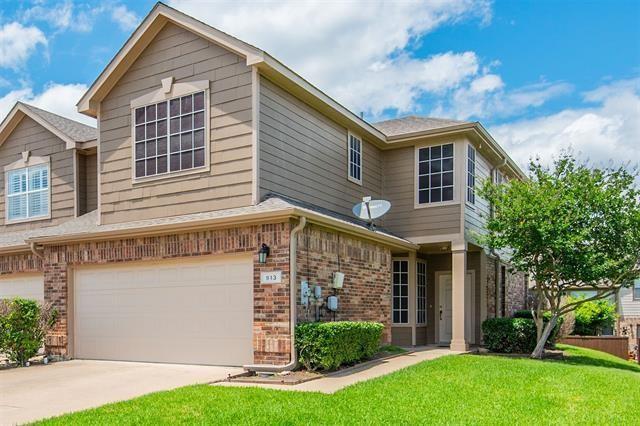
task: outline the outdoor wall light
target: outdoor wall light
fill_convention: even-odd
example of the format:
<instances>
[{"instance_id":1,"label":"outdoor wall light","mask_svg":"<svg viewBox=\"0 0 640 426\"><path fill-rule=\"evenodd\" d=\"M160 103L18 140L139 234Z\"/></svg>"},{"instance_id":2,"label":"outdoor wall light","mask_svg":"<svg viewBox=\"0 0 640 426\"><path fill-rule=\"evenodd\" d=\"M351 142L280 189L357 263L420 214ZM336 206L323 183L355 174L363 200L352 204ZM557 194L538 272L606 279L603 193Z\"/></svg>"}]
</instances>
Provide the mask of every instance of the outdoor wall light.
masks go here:
<instances>
[{"instance_id":1,"label":"outdoor wall light","mask_svg":"<svg viewBox=\"0 0 640 426\"><path fill-rule=\"evenodd\" d=\"M270 252L270 248L264 243L263 242L258 252L259 258L259 263L263 264L266 263L267 257L268 257Z\"/></svg>"}]
</instances>

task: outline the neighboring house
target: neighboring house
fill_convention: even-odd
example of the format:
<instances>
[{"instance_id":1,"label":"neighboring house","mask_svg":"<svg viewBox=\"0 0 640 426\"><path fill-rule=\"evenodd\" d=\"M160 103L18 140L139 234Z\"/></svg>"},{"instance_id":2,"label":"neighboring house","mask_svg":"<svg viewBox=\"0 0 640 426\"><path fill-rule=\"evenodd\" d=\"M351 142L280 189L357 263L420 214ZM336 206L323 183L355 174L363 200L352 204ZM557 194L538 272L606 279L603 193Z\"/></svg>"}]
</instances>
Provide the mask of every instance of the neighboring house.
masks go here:
<instances>
[{"instance_id":1,"label":"neighboring house","mask_svg":"<svg viewBox=\"0 0 640 426\"><path fill-rule=\"evenodd\" d=\"M640 279L636 279L631 287L620 289L617 296L617 304L619 317L616 326L616 331L618 335L625 336L629 336L629 348L630 352L638 350L637 345L637 341L640 337Z\"/></svg>"},{"instance_id":2,"label":"neighboring house","mask_svg":"<svg viewBox=\"0 0 640 426\"><path fill-rule=\"evenodd\" d=\"M0 249L0 288L18 288L26 277L44 288L44 299L57 306L61 319L47 339L47 350L62 357L232 365L261 364L287 365L292 357L292 324L317 317L315 308L301 303L302 281L322 288L324 297L335 291L340 302L336 313L319 308L321 319L380 321L385 325L384 341L405 345L442 344L459 351L481 342L480 323L485 317L507 315L524 306L525 290L524 274L510 273L507 266L477 242L491 209L476 193L476 185L484 179L519 179L523 174L480 123L410 117L369 125L266 53L159 2L77 104L79 112L97 118L97 185L89 172L94 169L87 157L75 165L75 173L51 152L39 153L33 148L0 146L0 158L19 163L28 149L36 157L50 156L52 203L46 219L27 217L19 228L3 219ZM351 207L365 196L390 200L393 208L372 228L352 216ZM56 208L55 182L64 171L78 179L69 181L68 210ZM335 271L345 273L343 289L328 289ZM79 160L84 141L60 153ZM49 147L59 142L47 134L38 146Z\"/></svg>"}]
</instances>

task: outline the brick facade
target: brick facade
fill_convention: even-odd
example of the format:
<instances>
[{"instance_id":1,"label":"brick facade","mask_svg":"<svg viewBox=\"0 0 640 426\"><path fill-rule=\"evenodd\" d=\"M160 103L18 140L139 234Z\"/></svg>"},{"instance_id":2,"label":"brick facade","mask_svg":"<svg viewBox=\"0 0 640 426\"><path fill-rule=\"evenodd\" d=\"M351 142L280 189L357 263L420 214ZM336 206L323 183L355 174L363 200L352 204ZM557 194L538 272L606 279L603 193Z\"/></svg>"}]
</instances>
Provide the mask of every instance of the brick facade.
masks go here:
<instances>
[{"instance_id":1,"label":"brick facade","mask_svg":"<svg viewBox=\"0 0 640 426\"><path fill-rule=\"evenodd\" d=\"M46 340L47 352L64 358L69 356L69 318L68 301L69 283L75 266L136 261L171 259L186 257L252 252L254 256L254 291L253 343L255 363L285 364L290 361L289 258L289 243L291 224L287 222L174 234L50 246L45 247L42 260L31 253L0 256L0 274L43 272L45 301L53 304L59 313L59 320ZM329 295L328 286L333 272L340 269L346 274L344 290L340 290L340 307L335 319L380 321L385 325L385 342L390 341L390 250L382 246L362 241L309 225L299 236L298 283L303 279L322 286L324 295ZM260 284L261 271L282 270L282 282L278 284ZM257 249L264 241L271 249L266 265L258 263ZM307 319L304 310L299 309L299 320ZM325 313L323 320L334 318Z\"/></svg>"},{"instance_id":2,"label":"brick facade","mask_svg":"<svg viewBox=\"0 0 640 426\"><path fill-rule=\"evenodd\" d=\"M500 261L500 266L505 266L506 273L505 316L510 317L516 310L526 309L526 298L527 296L525 274L523 272L511 271L508 265ZM488 318L500 316L501 311L499 304L496 311L496 291L499 290L499 285L496 285L496 259L487 256L486 272L487 286L487 314Z\"/></svg>"},{"instance_id":3,"label":"brick facade","mask_svg":"<svg viewBox=\"0 0 640 426\"><path fill-rule=\"evenodd\" d=\"M636 357L637 357L637 352L640 348L638 348L638 338L640 338L640 317L620 317L617 322L616 327L616 334L622 336L627 336L629 339L629 353Z\"/></svg>"},{"instance_id":4,"label":"brick facade","mask_svg":"<svg viewBox=\"0 0 640 426\"><path fill-rule=\"evenodd\" d=\"M345 274L344 287L334 293L339 297L339 307L335 314L324 307L318 309L321 321L339 320L374 321L384 324L383 342L388 343L391 339L391 253L389 248L377 244L356 239L344 234L340 234L309 224L298 236L297 267L297 282L308 281L311 288L318 285L322 288L322 295L324 299L334 292L329 286L333 279L333 272L340 271ZM300 291L298 286L298 301L297 314L299 321L314 321L316 317L316 307L303 307L300 301Z\"/></svg>"}]
</instances>

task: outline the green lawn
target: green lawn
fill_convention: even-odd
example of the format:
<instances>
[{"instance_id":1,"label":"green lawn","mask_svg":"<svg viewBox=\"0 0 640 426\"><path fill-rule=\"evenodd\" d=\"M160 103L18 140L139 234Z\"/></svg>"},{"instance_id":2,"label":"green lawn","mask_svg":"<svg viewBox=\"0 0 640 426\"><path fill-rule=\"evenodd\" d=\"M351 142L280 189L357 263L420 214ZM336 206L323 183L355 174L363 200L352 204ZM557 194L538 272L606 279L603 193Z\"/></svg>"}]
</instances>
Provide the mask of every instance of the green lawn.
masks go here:
<instances>
[{"instance_id":1,"label":"green lawn","mask_svg":"<svg viewBox=\"0 0 640 426\"><path fill-rule=\"evenodd\" d=\"M419 364L378 379L358 384L332 395L247 388L214 387L203 385L152 394L139 398L49 420L46 424L189 424L193 423L224 424L437 424L593 424L626 425L638 424L638 408L640 404L640 366L599 352L563 346L570 358L566 361L545 361L476 355L450 356Z\"/></svg>"}]
</instances>

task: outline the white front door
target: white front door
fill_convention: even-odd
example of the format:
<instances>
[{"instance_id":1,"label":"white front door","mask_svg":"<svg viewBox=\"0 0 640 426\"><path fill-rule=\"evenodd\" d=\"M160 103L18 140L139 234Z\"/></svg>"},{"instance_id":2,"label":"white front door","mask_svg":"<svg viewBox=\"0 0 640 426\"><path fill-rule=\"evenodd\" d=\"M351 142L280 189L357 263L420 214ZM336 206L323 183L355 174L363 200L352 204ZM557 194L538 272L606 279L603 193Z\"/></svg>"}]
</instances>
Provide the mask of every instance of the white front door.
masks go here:
<instances>
[{"instance_id":1,"label":"white front door","mask_svg":"<svg viewBox=\"0 0 640 426\"><path fill-rule=\"evenodd\" d=\"M452 275L447 273L439 275L439 343L445 345L449 345L452 338ZM475 293L473 284L473 277L471 272L467 272L465 283L465 303L466 307L465 324L465 334L468 341L475 344L474 328L475 320Z\"/></svg>"}]
</instances>

